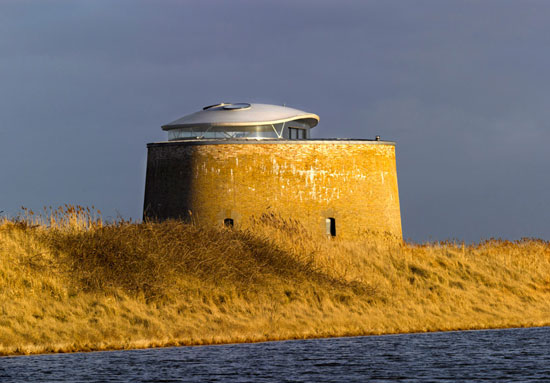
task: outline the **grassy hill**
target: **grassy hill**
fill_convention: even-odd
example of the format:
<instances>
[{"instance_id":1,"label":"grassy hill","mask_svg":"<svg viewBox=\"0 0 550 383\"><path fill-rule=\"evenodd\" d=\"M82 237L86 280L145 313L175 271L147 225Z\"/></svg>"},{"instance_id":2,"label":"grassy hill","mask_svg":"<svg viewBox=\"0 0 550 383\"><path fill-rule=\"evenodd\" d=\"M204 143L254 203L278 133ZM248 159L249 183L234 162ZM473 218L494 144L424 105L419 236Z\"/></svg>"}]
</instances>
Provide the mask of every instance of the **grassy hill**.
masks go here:
<instances>
[{"instance_id":1,"label":"grassy hill","mask_svg":"<svg viewBox=\"0 0 550 383\"><path fill-rule=\"evenodd\" d=\"M173 221L161 223L103 222L87 209L67 207L38 217L29 211L24 218L0 221L0 355L136 348L177 345L187 345L430 331L550 325L550 247L548 242L530 239L513 242L492 240L472 245L449 243L412 244L399 242L383 235L372 234L359 241L347 242L312 236L296 222L268 214L257 219L254 229L247 231L202 227Z\"/></svg>"}]
</instances>

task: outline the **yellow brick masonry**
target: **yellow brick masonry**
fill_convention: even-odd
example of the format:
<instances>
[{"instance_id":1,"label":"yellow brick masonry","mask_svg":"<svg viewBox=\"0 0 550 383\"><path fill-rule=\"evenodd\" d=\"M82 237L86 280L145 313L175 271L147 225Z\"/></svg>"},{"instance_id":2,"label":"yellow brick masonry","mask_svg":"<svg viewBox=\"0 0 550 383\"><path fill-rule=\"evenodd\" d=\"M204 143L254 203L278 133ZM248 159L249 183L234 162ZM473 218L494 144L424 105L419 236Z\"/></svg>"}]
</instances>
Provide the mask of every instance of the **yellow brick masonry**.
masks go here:
<instances>
[{"instance_id":1,"label":"yellow brick masonry","mask_svg":"<svg viewBox=\"0 0 550 383\"><path fill-rule=\"evenodd\" d=\"M246 227L250 222L251 217L258 217L263 213L273 212L284 217L296 219L312 231L321 234L326 234L326 218L335 218L337 237L352 239L366 232L388 232L400 238L402 234L395 157L395 148L392 144L321 142L310 143L248 144L235 143L206 145L171 145L153 144L149 149L145 215L154 216L158 218L183 217L188 213L184 209L192 212L194 220L220 226L227 217L233 219L236 226ZM175 184L160 177L179 177L184 183ZM185 194L185 203L174 201ZM156 197L158 186L166 188ZM153 168L164 169L157 172ZM155 209L157 205L163 208Z\"/></svg>"}]
</instances>

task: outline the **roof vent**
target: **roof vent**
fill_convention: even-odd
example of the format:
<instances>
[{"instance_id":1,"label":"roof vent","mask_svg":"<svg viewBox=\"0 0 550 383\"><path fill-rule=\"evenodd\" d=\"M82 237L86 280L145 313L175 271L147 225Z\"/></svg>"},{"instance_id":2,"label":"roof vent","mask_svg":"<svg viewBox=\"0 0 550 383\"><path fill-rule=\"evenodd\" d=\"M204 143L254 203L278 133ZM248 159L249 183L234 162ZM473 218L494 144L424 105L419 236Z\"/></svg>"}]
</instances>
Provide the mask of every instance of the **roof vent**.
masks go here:
<instances>
[{"instance_id":1,"label":"roof vent","mask_svg":"<svg viewBox=\"0 0 550 383\"><path fill-rule=\"evenodd\" d=\"M210 105L203 107L202 110L207 110L212 108L219 107L226 105L229 105L229 103L221 102L221 103Z\"/></svg>"},{"instance_id":2,"label":"roof vent","mask_svg":"<svg viewBox=\"0 0 550 383\"><path fill-rule=\"evenodd\" d=\"M223 105L223 109L226 110L240 110L249 109L251 106L251 104L247 103L235 103L231 104L227 104Z\"/></svg>"}]
</instances>

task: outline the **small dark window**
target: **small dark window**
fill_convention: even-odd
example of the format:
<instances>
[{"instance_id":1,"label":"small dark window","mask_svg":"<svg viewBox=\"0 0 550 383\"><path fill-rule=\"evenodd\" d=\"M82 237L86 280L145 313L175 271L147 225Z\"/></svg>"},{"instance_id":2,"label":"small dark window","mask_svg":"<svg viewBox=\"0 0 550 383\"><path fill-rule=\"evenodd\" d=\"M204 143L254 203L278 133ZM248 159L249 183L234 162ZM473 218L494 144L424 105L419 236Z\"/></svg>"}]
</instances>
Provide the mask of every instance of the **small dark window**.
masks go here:
<instances>
[{"instance_id":1,"label":"small dark window","mask_svg":"<svg viewBox=\"0 0 550 383\"><path fill-rule=\"evenodd\" d=\"M306 129L296 128L289 127L289 138L292 139L306 139L307 133Z\"/></svg>"},{"instance_id":2,"label":"small dark window","mask_svg":"<svg viewBox=\"0 0 550 383\"><path fill-rule=\"evenodd\" d=\"M228 218L224 219L224 226L228 228L232 228L234 225L234 220L231 218Z\"/></svg>"},{"instance_id":3,"label":"small dark window","mask_svg":"<svg viewBox=\"0 0 550 383\"><path fill-rule=\"evenodd\" d=\"M336 236L336 229L335 222L335 218L326 218L326 234L332 236L332 237Z\"/></svg>"}]
</instances>

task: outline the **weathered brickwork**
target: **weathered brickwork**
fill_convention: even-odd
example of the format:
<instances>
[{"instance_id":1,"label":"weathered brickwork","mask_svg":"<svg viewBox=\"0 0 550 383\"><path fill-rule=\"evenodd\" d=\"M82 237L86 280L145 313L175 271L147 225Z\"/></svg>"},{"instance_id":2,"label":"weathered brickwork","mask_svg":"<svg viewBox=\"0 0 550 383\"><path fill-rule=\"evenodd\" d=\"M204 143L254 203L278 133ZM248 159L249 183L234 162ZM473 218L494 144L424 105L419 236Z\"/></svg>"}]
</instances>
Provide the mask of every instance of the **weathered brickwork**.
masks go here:
<instances>
[{"instance_id":1,"label":"weathered brickwork","mask_svg":"<svg viewBox=\"0 0 550 383\"><path fill-rule=\"evenodd\" d=\"M253 216L258 217L263 213L272 212L299 220L312 231L321 234L326 234L326 218L335 218L337 237L352 239L368 231L385 232L401 237L401 223L395 157L395 146L391 143L364 141L333 141L254 143L194 144L188 141L149 144L144 216L158 219L181 218L219 225L227 218L233 219L236 226L246 227Z\"/></svg>"}]
</instances>

